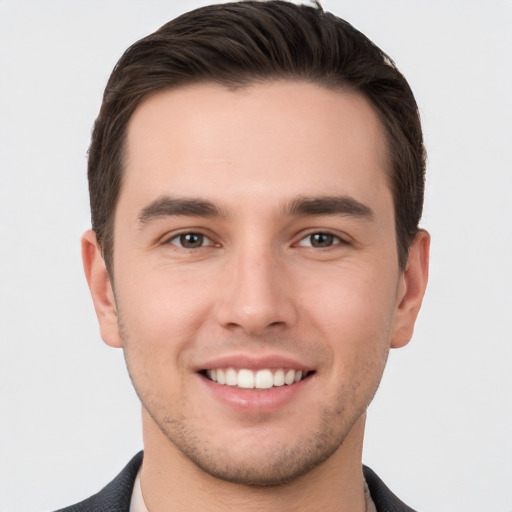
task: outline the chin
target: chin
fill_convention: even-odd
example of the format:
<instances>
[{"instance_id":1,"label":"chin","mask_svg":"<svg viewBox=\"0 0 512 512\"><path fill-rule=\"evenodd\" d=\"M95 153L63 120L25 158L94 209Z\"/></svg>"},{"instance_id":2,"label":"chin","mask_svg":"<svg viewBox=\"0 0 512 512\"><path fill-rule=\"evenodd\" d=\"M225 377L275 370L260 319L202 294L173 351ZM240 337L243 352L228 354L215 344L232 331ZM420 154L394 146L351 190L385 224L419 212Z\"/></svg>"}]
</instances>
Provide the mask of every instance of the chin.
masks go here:
<instances>
[{"instance_id":1,"label":"chin","mask_svg":"<svg viewBox=\"0 0 512 512\"><path fill-rule=\"evenodd\" d=\"M303 443L296 447L280 446L273 446L264 450L258 450L258 455L225 451L221 454L219 449L198 451L194 449L192 452L181 451L187 458L206 474L223 481L241 485L266 487L283 485L294 481L322 464L335 452L338 447L324 444L319 439L313 443L312 447L306 450Z\"/></svg>"},{"instance_id":2,"label":"chin","mask_svg":"<svg viewBox=\"0 0 512 512\"><path fill-rule=\"evenodd\" d=\"M152 416L154 420L170 445L189 461L206 474L216 479L240 485L259 487L278 486L292 482L319 467L341 448L352 428L361 415L357 415L356 421L348 423L343 421L344 413L339 410L324 414L321 421L301 433L281 431L279 434L270 428L244 429L238 436L230 435L220 439L211 432L206 432L201 429L186 429L182 423L176 430L176 422L159 422Z\"/></svg>"}]
</instances>

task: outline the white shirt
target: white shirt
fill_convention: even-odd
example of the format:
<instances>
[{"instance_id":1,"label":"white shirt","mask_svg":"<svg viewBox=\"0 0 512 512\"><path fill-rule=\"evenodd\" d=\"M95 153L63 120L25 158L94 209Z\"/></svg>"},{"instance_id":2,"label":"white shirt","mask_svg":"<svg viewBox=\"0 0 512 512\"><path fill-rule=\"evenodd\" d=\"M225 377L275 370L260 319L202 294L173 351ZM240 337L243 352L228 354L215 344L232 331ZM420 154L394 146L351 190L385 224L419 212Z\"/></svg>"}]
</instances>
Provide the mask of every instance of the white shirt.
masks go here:
<instances>
[{"instance_id":1,"label":"white shirt","mask_svg":"<svg viewBox=\"0 0 512 512\"><path fill-rule=\"evenodd\" d=\"M141 469L139 469L135 481L133 489L132 494L130 505L130 512L149 512L144 500L142 493L141 484Z\"/></svg>"}]
</instances>

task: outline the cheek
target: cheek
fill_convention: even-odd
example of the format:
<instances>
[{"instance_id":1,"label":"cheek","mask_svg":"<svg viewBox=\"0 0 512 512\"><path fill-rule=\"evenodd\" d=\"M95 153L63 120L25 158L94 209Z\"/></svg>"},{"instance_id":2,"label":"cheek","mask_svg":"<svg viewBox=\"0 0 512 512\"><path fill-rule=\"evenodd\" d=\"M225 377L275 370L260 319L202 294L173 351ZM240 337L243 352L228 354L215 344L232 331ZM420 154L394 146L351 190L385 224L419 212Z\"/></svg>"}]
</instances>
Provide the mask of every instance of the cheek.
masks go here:
<instances>
[{"instance_id":1,"label":"cheek","mask_svg":"<svg viewBox=\"0 0 512 512\"><path fill-rule=\"evenodd\" d=\"M308 315L310 323L325 341L326 349L330 356L333 379L338 381L357 383L367 374L369 380L380 379L389 351L394 317L396 297L396 284L393 277L388 279L383 275L371 274L353 271L340 272L336 275L332 275L330 280L324 280L322 285L316 285L314 295L309 297Z\"/></svg>"},{"instance_id":2,"label":"cheek","mask_svg":"<svg viewBox=\"0 0 512 512\"><path fill-rule=\"evenodd\" d=\"M137 276L120 280L124 285L117 290L119 322L125 356L130 374L133 380L139 383L162 380L178 382L182 372L186 371L187 353L193 348L195 339L209 308L198 284L193 285L188 279L174 275L172 280L165 272L154 272L146 274L139 272Z\"/></svg>"},{"instance_id":3,"label":"cheek","mask_svg":"<svg viewBox=\"0 0 512 512\"><path fill-rule=\"evenodd\" d=\"M119 290L118 303L119 308L125 312L125 316L130 322L130 330L144 336L145 342L150 343L177 341L198 323L202 311L208 308L205 294L199 281L190 279L183 273L163 271L139 272L136 278L126 278L123 282L123 288Z\"/></svg>"},{"instance_id":4,"label":"cheek","mask_svg":"<svg viewBox=\"0 0 512 512\"><path fill-rule=\"evenodd\" d=\"M356 269L350 268L332 272L326 278L312 282L304 287L309 291L301 293L300 298L303 309L308 310L317 327L340 338L350 339L354 337L372 340L371 331L376 334L380 332L383 337L390 330L396 305L396 276L391 272L369 272L364 269Z\"/></svg>"}]
</instances>

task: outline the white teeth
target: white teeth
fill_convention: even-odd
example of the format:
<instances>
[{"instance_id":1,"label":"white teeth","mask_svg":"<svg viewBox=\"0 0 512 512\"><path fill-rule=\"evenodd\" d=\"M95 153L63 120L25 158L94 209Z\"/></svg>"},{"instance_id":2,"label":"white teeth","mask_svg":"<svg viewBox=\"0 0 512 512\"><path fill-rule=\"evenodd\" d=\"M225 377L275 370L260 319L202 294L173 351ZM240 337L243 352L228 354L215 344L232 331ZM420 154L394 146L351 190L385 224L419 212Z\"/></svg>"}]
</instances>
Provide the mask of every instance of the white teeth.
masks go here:
<instances>
[{"instance_id":1,"label":"white teeth","mask_svg":"<svg viewBox=\"0 0 512 512\"><path fill-rule=\"evenodd\" d=\"M273 385L273 376L271 371L267 369L259 370L256 374L255 383L255 387L259 389L270 389Z\"/></svg>"},{"instance_id":2,"label":"white teeth","mask_svg":"<svg viewBox=\"0 0 512 512\"><path fill-rule=\"evenodd\" d=\"M230 386L236 386L238 381L237 376L237 372L232 368L228 368L226 371L225 376L226 380L226 384Z\"/></svg>"},{"instance_id":3,"label":"white teeth","mask_svg":"<svg viewBox=\"0 0 512 512\"><path fill-rule=\"evenodd\" d=\"M277 387L285 385L284 372L281 368L275 372L275 373L273 377L273 385Z\"/></svg>"},{"instance_id":4,"label":"white teeth","mask_svg":"<svg viewBox=\"0 0 512 512\"><path fill-rule=\"evenodd\" d=\"M290 385L295 382L295 370L291 369L287 371L285 375L285 384Z\"/></svg>"},{"instance_id":5,"label":"white teeth","mask_svg":"<svg viewBox=\"0 0 512 512\"><path fill-rule=\"evenodd\" d=\"M226 381L224 371L220 369L217 369L216 374L217 372L217 382L220 384L226 384Z\"/></svg>"},{"instance_id":6,"label":"white teeth","mask_svg":"<svg viewBox=\"0 0 512 512\"><path fill-rule=\"evenodd\" d=\"M245 389L268 389L285 385L290 385L300 382L307 374L301 370L287 369L278 369L274 371L270 369L262 369L255 372L248 369L241 369L237 371L233 367L222 369L210 369L205 372L209 379L222 385L235 386Z\"/></svg>"},{"instance_id":7,"label":"white teeth","mask_svg":"<svg viewBox=\"0 0 512 512\"><path fill-rule=\"evenodd\" d=\"M241 369L238 373L238 387L247 389L251 389L254 388L255 384L255 378L254 373L250 370L245 369Z\"/></svg>"}]
</instances>

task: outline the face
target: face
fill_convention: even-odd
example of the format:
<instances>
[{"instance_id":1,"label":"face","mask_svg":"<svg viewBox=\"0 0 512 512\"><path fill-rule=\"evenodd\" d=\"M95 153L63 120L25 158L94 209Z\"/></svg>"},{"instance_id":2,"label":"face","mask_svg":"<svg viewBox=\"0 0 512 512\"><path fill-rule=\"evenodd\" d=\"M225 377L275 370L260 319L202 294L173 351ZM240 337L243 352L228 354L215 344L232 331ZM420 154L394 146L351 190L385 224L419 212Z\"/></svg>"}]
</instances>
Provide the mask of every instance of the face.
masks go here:
<instances>
[{"instance_id":1,"label":"face","mask_svg":"<svg viewBox=\"0 0 512 512\"><path fill-rule=\"evenodd\" d=\"M386 174L385 142L377 116L365 99L354 93L328 90L312 84L285 81L252 85L233 91L218 85L197 85L159 93L139 105L128 126L126 172L115 215L113 268L115 299L91 232L84 239L85 264L105 342L123 347L130 375L143 405L145 436L162 437L166 450L176 451L207 473L229 481L257 484L287 482L317 467L338 454L355 428L362 438L362 418L380 380L390 346L398 346L408 341L423 292L424 248L403 273L398 270L393 203Z\"/></svg>"}]
</instances>

